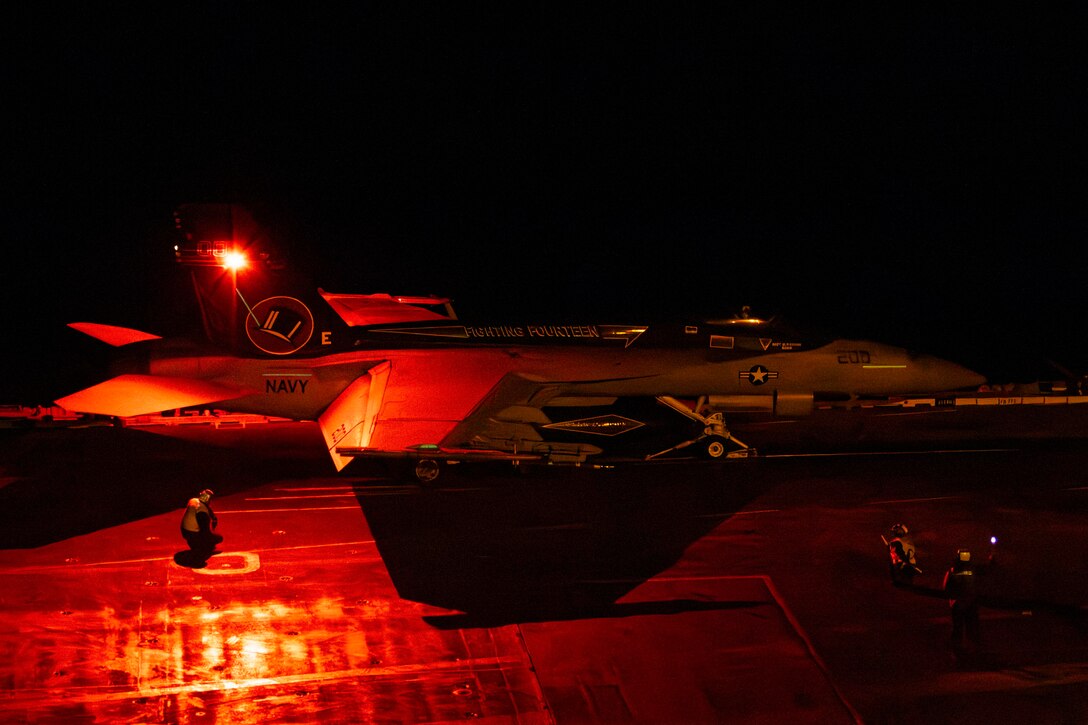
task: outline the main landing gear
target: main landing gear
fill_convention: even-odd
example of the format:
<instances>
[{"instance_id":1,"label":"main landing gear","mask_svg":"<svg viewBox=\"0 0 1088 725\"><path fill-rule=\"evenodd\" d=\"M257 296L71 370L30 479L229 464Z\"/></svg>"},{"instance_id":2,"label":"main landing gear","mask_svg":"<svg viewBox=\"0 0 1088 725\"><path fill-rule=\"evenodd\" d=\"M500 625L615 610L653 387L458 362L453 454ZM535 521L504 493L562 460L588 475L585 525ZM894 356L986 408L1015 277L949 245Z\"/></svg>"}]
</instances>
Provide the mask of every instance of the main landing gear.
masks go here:
<instances>
[{"instance_id":1,"label":"main landing gear","mask_svg":"<svg viewBox=\"0 0 1088 725\"><path fill-rule=\"evenodd\" d=\"M422 458L415 461L412 467L412 474L417 481L422 484L429 484L438 479L441 473L441 465L438 460L427 458Z\"/></svg>"},{"instance_id":2,"label":"main landing gear","mask_svg":"<svg viewBox=\"0 0 1088 725\"><path fill-rule=\"evenodd\" d=\"M448 465L447 459L436 445L421 445L412 447L413 452L407 455L399 456L389 456L387 463L387 469L390 476L396 480L408 483L418 483L425 486L432 484L440 478Z\"/></svg>"},{"instance_id":3,"label":"main landing gear","mask_svg":"<svg viewBox=\"0 0 1088 725\"><path fill-rule=\"evenodd\" d=\"M711 435L702 441L702 449L703 454L706 458L714 460L724 457L728 451L727 444L727 439L716 435Z\"/></svg>"},{"instance_id":4,"label":"main landing gear","mask_svg":"<svg viewBox=\"0 0 1088 725\"><path fill-rule=\"evenodd\" d=\"M647 461L689 448L699 453L701 457L710 460L716 460L726 458L742 458L753 457L757 454L755 450L731 435L726 427L721 413L712 413L706 416L694 411L683 403L671 397L661 396L657 400L683 415L704 425L702 435L663 451L647 456Z\"/></svg>"}]
</instances>

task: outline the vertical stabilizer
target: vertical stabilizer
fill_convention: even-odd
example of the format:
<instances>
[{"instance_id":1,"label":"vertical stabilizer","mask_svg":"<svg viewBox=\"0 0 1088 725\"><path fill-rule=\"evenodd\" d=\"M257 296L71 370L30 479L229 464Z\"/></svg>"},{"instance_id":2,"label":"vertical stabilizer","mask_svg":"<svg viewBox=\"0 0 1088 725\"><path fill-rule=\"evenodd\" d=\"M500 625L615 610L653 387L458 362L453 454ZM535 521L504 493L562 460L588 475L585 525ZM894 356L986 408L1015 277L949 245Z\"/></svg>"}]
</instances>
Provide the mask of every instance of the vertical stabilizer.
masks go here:
<instances>
[{"instance_id":1,"label":"vertical stabilizer","mask_svg":"<svg viewBox=\"0 0 1088 725\"><path fill-rule=\"evenodd\" d=\"M246 208L235 204L190 204L179 207L174 217L181 236L174 252L178 263L189 268L207 339L215 346L245 357L310 357L337 351L340 343L347 345L347 326L322 298L309 280L286 266L276 244Z\"/></svg>"}]
</instances>

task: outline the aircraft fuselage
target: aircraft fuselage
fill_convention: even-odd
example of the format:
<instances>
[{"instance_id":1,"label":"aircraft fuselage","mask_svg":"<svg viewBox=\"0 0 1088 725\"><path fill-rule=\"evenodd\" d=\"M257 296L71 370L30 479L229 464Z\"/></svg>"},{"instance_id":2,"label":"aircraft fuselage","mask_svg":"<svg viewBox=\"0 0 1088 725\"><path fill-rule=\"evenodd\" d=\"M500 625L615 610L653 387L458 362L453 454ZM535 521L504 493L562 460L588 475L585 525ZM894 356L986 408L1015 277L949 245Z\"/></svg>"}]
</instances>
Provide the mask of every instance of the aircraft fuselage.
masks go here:
<instances>
[{"instance_id":1,"label":"aircraft fuselage","mask_svg":"<svg viewBox=\"0 0 1088 725\"><path fill-rule=\"evenodd\" d=\"M246 390L247 394L228 402L231 410L313 420L354 380L379 363L390 361L389 390L396 390L399 383L411 384L413 398L425 399L436 416L460 420L500 378L512 373L553 387L564 395L697 397L702 396L767 396L802 393L838 397L877 396L962 388L981 384L982 378L964 367L932 356L912 354L901 348L866 341L837 340L814 349L797 349L760 354L740 351L726 357L711 349L622 346L589 350L576 346L451 346L363 350L302 359L260 359L219 356L152 358L147 373L158 376L201 379Z\"/></svg>"}]
</instances>

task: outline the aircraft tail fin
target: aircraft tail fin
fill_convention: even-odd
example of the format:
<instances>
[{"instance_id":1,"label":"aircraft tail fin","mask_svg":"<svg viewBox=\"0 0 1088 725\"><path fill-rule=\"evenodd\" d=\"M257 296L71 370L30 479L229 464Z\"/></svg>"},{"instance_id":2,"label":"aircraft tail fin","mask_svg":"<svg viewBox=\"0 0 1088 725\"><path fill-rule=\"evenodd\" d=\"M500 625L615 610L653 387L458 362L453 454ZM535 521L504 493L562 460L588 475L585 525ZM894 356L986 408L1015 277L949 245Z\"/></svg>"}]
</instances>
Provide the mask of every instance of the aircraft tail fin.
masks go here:
<instances>
[{"instance_id":1,"label":"aircraft tail fin","mask_svg":"<svg viewBox=\"0 0 1088 725\"><path fill-rule=\"evenodd\" d=\"M207 338L217 346L245 356L304 357L350 349L351 327L456 320L449 298L377 294L342 294L325 292L288 266L276 244L246 207L232 204L187 204L176 211L176 222L182 238L174 251L179 264L189 267Z\"/></svg>"},{"instance_id":2,"label":"aircraft tail fin","mask_svg":"<svg viewBox=\"0 0 1088 725\"><path fill-rule=\"evenodd\" d=\"M189 269L206 337L215 346L242 356L304 357L335 352L342 342L345 350L350 338L343 334L348 327L303 275L288 266L276 240L266 230L266 225L257 221L252 210L239 204L184 204L175 211L175 221L179 234L174 253L178 264Z\"/></svg>"}]
</instances>

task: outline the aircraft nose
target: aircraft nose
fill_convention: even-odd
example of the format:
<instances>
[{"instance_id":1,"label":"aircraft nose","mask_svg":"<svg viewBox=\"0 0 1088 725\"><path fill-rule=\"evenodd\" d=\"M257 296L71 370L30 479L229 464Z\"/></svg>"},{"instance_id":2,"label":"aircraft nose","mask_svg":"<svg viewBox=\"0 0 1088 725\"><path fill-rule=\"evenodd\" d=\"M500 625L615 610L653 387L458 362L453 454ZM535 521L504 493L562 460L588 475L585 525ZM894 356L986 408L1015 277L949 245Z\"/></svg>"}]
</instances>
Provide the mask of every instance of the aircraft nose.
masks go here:
<instances>
[{"instance_id":1,"label":"aircraft nose","mask_svg":"<svg viewBox=\"0 0 1088 725\"><path fill-rule=\"evenodd\" d=\"M924 371L926 378L936 390L952 390L976 388L986 383L987 379L982 375L962 365L944 359L929 355L923 355L916 358L915 365Z\"/></svg>"}]
</instances>

